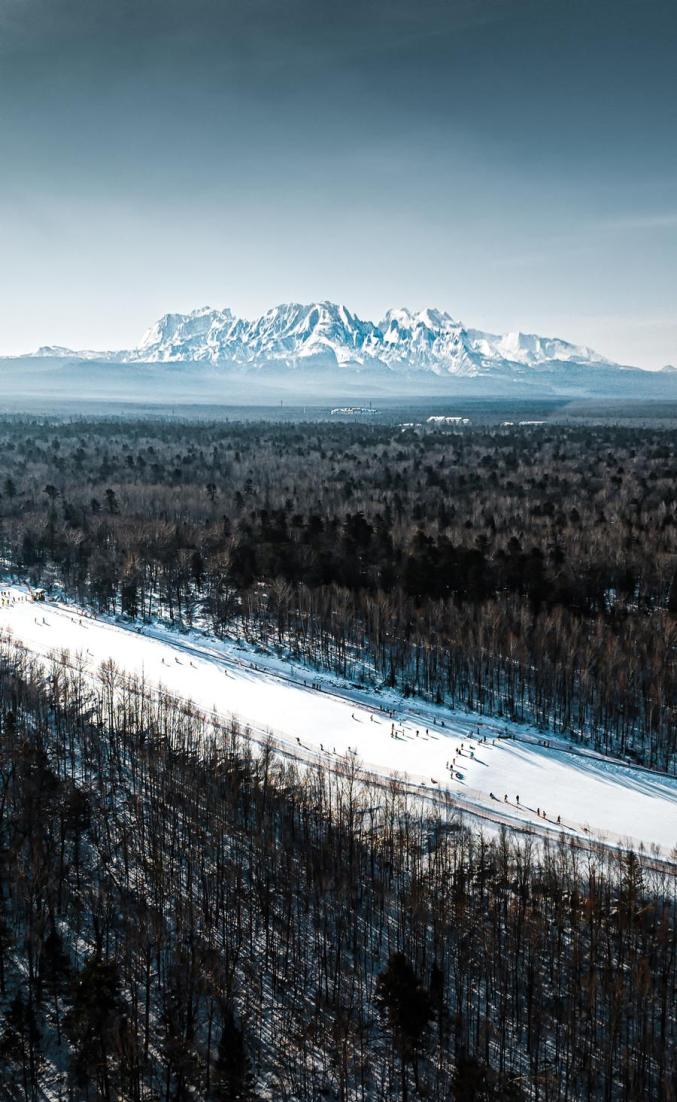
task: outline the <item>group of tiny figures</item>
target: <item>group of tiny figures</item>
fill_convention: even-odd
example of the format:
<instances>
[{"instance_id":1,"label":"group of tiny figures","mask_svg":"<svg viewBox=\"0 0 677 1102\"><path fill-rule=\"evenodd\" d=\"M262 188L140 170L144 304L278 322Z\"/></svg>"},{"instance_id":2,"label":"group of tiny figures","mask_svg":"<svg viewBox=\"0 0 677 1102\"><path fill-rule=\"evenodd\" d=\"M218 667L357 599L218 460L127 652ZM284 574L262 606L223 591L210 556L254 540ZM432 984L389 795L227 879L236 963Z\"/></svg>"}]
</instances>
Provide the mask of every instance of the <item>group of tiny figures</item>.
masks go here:
<instances>
[{"instance_id":1,"label":"group of tiny figures","mask_svg":"<svg viewBox=\"0 0 677 1102\"><path fill-rule=\"evenodd\" d=\"M12 606L17 603L29 601L29 597L26 595L17 595L13 590L0 590L0 605L5 606Z\"/></svg>"},{"instance_id":2,"label":"group of tiny figures","mask_svg":"<svg viewBox=\"0 0 677 1102\"><path fill-rule=\"evenodd\" d=\"M548 817L545 810L537 806L536 813L539 818L547 819ZM516 794L514 803L519 807L524 807L524 805L520 805L520 796ZM509 802L509 798L507 793L505 793L503 799L504 802ZM492 792L490 792L490 797L495 800L499 798ZM561 816L557 815L556 824L561 824Z\"/></svg>"}]
</instances>

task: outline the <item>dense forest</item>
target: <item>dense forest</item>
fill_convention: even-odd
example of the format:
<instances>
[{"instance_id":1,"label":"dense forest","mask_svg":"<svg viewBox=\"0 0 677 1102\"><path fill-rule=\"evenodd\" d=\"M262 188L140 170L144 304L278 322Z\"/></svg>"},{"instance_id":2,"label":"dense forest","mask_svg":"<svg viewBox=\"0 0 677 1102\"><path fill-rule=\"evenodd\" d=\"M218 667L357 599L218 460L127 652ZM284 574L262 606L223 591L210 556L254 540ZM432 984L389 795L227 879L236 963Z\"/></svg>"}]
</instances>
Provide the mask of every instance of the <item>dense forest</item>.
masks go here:
<instances>
[{"instance_id":1,"label":"dense forest","mask_svg":"<svg viewBox=\"0 0 677 1102\"><path fill-rule=\"evenodd\" d=\"M329 771L322 764L304 769L231 725L219 728L191 708L149 693L107 662L94 682L76 665L56 658L44 669L7 638L0 640L0 1091L2 1099L120 1100L126 1102L313 1100L328 1102L579 1100L675 1100L676 886L670 871L629 853L615 853L567 841L540 845L506 834L487 838L468 832L449 806L432 811L396 785L364 778L353 760Z\"/></svg>"},{"instance_id":2,"label":"dense forest","mask_svg":"<svg viewBox=\"0 0 677 1102\"><path fill-rule=\"evenodd\" d=\"M104 609L133 617L162 615L187 626L199 622L218 634L235 633L275 642L312 664L334 668L356 679L376 679L446 703L553 727L592 745L671 772L677 768L677 464L674 429L553 424L525 426L403 428L394 424L303 423L299 424L6 418L0 425L0 541L5 567Z\"/></svg>"}]
</instances>

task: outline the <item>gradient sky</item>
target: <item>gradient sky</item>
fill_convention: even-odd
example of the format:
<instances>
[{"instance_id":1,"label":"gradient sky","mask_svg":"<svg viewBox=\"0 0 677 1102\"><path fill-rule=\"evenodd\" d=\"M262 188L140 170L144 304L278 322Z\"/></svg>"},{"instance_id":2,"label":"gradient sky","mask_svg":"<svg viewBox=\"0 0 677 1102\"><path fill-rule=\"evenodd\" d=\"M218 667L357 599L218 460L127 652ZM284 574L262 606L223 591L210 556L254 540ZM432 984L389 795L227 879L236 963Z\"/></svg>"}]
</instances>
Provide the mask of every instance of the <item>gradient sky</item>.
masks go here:
<instances>
[{"instance_id":1,"label":"gradient sky","mask_svg":"<svg viewBox=\"0 0 677 1102\"><path fill-rule=\"evenodd\" d=\"M619 361L655 368L677 360L677 2L664 0L265 0L0 0L0 351L26 351L48 342L92 348L133 347L151 321L166 311L224 304L249 317L283 301L327 298L345 302L362 316L377 320L389 305L439 306L470 325L498 331L520 328L590 344Z\"/></svg>"}]
</instances>

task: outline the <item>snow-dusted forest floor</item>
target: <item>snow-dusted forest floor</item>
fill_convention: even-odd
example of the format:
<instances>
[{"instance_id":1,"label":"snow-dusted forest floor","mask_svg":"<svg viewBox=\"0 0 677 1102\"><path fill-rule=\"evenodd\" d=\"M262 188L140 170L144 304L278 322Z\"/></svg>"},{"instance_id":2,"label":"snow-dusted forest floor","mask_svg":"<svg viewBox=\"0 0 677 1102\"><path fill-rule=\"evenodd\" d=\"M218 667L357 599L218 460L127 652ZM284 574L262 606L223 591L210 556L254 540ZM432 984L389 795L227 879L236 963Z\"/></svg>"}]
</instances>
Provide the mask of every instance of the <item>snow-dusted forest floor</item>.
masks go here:
<instances>
[{"instance_id":1,"label":"snow-dusted forest floor","mask_svg":"<svg viewBox=\"0 0 677 1102\"><path fill-rule=\"evenodd\" d=\"M354 752L366 769L380 776L405 778L428 795L448 793L464 813L486 824L504 824L539 831L561 831L613 845L642 846L667 859L677 844L677 779L588 752L524 726L436 706L385 689L369 690L306 668L237 641L221 641L198 632L178 633L160 624L142 626L91 615L74 606L51 601L34 603L23 585L6 586L0 609L0 629L9 630L31 653L42 656L67 650L95 675L102 662L111 659L126 673L144 676L146 682L224 716L235 715L257 735L270 732L281 747L302 757L324 755L329 763Z\"/></svg>"}]
</instances>

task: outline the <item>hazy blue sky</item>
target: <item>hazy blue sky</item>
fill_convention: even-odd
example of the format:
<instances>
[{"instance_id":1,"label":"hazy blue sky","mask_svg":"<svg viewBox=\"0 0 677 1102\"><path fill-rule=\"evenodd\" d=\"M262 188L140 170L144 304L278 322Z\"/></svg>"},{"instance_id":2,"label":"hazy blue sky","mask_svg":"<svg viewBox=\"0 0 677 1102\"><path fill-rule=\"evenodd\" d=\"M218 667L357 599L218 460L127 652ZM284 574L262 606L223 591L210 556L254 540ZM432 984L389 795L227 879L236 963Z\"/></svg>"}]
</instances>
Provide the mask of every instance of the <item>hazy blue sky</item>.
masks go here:
<instances>
[{"instance_id":1,"label":"hazy blue sky","mask_svg":"<svg viewBox=\"0 0 677 1102\"><path fill-rule=\"evenodd\" d=\"M23 351L48 342L80 347L130 347L159 313L225 304L248 317L286 300L336 299L376 321L388 305L438 305L469 324L499 331L520 328L588 343L622 361L655 367L677 359L677 2L664 0L244 0L0 0L0 351Z\"/></svg>"}]
</instances>

